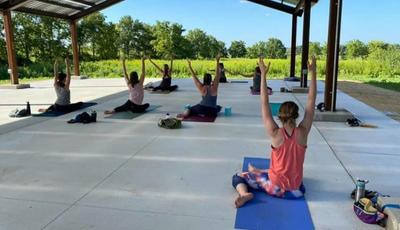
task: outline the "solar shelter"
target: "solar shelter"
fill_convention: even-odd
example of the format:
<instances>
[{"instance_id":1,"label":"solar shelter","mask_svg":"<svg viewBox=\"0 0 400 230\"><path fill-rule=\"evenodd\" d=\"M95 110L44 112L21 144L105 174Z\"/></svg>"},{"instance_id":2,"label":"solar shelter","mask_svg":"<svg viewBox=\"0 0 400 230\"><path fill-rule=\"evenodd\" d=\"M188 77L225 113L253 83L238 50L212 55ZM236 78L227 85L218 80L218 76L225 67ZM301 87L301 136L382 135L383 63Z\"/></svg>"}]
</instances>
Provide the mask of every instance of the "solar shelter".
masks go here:
<instances>
[{"instance_id":1,"label":"solar shelter","mask_svg":"<svg viewBox=\"0 0 400 230\"><path fill-rule=\"evenodd\" d=\"M66 20L70 23L70 27L72 40L74 74L80 76L79 65L79 57L77 43L77 26L76 22L80 19L94 12L96 12L123 1L124 0L0 0L0 11L3 13L9 70L11 80L11 84L18 85L18 75L16 58L13 41L13 37L11 11L15 11L58 18ZM288 14L292 15L292 28L290 68L290 77L295 77L296 51L297 17L303 17L303 30L302 51L301 74L301 80L300 87L307 88L307 64L309 57L309 46L311 7L319 1L317 0L246 0L254 3L275 9ZM327 55L325 94L325 104L327 109L334 112L336 108L336 95L340 36L341 12L342 0L330 0L330 8Z\"/></svg>"}]
</instances>

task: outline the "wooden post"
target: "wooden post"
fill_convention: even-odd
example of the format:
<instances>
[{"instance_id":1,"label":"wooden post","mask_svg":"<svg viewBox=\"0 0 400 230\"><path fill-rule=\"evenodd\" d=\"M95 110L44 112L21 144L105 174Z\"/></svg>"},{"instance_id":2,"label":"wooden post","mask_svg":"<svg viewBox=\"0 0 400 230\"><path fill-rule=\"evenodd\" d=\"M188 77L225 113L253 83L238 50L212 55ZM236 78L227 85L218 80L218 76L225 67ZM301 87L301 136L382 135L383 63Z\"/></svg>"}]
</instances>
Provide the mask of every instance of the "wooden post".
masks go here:
<instances>
[{"instance_id":1,"label":"wooden post","mask_svg":"<svg viewBox=\"0 0 400 230\"><path fill-rule=\"evenodd\" d=\"M11 71L9 72L10 76L11 84L17 85L19 83L18 76L18 68L17 63L14 46L13 34L13 30L12 19L10 10L5 10L1 13L3 14L4 24L5 34L8 63L8 67Z\"/></svg>"},{"instance_id":2,"label":"wooden post","mask_svg":"<svg viewBox=\"0 0 400 230\"><path fill-rule=\"evenodd\" d=\"M76 76L80 76L79 60L79 56L77 38L77 27L76 20L72 20L71 22L70 20L70 28L72 44L73 59L74 71L74 75Z\"/></svg>"},{"instance_id":3,"label":"wooden post","mask_svg":"<svg viewBox=\"0 0 400 230\"><path fill-rule=\"evenodd\" d=\"M306 88L307 88L308 65L309 53L309 43L310 27L311 7L311 0L304 0L304 14L303 31L302 52L302 59L301 80L301 87Z\"/></svg>"},{"instance_id":4,"label":"wooden post","mask_svg":"<svg viewBox=\"0 0 400 230\"><path fill-rule=\"evenodd\" d=\"M291 50L291 54L290 71L290 76L288 77L295 77L296 58L296 48L297 30L297 16L294 14L293 13L292 20L292 33Z\"/></svg>"},{"instance_id":5,"label":"wooden post","mask_svg":"<svg viewBox=\"0 0 400 230\"><path fill-rule=\"evenodd\" d=\"M330 10L329 23L328 36L327 53L326 68L325 91L325 96L324 101L326 109L333 112L336 110L336 97L337 85L338 71L339 55L340 45L341 11L341 0L330 0Z\"/></svg>"}]
</instances>

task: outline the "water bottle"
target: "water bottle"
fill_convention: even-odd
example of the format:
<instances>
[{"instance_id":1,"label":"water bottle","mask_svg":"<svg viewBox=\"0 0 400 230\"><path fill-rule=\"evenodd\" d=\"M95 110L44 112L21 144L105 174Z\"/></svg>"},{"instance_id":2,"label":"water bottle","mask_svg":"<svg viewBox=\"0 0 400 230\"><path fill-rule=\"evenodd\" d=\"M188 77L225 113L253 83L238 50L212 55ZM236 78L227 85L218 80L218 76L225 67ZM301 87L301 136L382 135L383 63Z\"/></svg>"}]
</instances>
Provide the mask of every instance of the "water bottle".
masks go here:
<instances>
[{"instance_id":1,"label":"water bottle","mask_svg":"<svg viewBox=\"0 0 400 230\"><path fill-rule=\"evenodd\" d=\"M29 115L31 115L31 109L29 101L27 101L27 108L26 108L28 116Z\"/></svg>"},{"instance_id":2,"label":"water bottle","mask_svg":"<svg viewBox=\"0 0 400 230\"><path fill-rule=\"evenodd\" d=\"M360 200L360 199L365 197L365 185L370 181L366 180L357 179L356 186L356 195L355 200L356 202Z\"/></svg>"}]
</instances>

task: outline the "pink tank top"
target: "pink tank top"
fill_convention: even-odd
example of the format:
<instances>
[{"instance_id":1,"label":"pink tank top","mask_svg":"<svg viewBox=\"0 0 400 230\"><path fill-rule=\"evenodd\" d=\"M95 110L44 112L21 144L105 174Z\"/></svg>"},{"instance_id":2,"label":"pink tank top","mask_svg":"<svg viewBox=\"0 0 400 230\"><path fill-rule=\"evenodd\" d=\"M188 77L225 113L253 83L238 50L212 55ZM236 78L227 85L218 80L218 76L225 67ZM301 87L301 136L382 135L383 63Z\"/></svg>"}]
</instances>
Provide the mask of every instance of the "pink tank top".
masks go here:
<instances>
[{"instance_id":1,"label":"pink tank top","mask_svg":"<svg viewBox=\"0 0 400 230\"><path fill-rule=\"evenodd\" d=\"M144 90L142 85L138 83L133 87L130 84L129 87L129 100L135 104L138 105L142 105L143 100L144 96Z\"/></svg>"},{"instance_id":2,"label":"pink tank top","mask_svg":"<svg viewBox=\"0 0 400 230\"><path fill-rule=\"evenodd\" d=\"M276 148L272 147L271 162L269 172L269 177L272 183L273 184L287 191L294 190L299 188L302 182L303 176L303 165L305 157L306 147L301 145L297 143L297 127L293 131L292 136L289 136L286 132L284 128L280 129L284 136L284 143L280 146Z\"/></svg>"}]
</instances>

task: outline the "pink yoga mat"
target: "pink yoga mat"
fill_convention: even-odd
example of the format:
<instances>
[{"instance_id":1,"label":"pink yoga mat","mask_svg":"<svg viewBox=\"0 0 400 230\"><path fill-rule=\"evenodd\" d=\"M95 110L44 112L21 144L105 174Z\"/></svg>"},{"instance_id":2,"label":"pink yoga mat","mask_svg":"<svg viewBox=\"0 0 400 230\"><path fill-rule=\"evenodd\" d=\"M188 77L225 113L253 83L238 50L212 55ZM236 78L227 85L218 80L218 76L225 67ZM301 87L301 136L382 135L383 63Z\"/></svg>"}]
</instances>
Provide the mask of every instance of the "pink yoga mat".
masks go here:
<instances>
[{"instance_id":1,"label":"pink yoga mat","mask_svg":"<svg viewBox=\"0 0 400 230\"><path fill-rule=\"evenodd\" d=\"M183 121L194 122L215 122L216 118L217 117L213 117L197 116L190 116L188 117L183 119Z\"/></svg>"}]
</instances>

